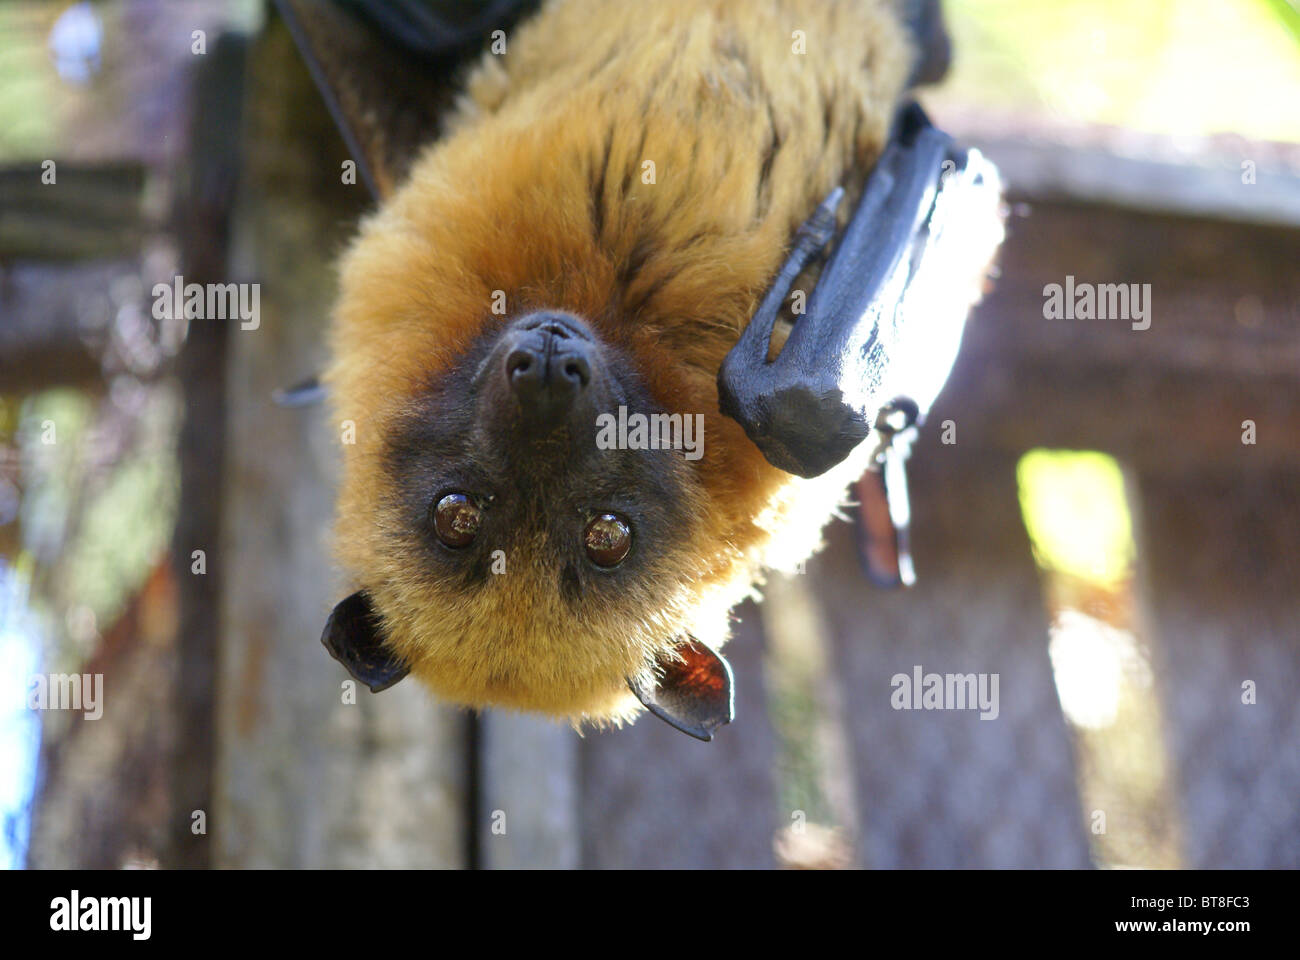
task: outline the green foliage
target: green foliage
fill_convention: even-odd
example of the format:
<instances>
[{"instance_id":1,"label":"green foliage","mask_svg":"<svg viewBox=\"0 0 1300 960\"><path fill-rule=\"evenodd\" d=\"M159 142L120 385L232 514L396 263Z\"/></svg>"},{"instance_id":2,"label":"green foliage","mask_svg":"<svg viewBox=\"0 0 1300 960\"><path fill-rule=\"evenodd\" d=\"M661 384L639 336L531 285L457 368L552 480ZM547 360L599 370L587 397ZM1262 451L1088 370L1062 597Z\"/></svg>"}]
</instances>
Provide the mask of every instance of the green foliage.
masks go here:
<instances>
[{"instance_id":1,"label":"green foliage","mask_svg":"<svg viewBox=\"0 0 1300 960\"><path fill-rule=\"evenodd\" d=\"M1300 141L1300 13L1285 0L994 0L947 0L945 7L954 42L955 60L945 95L965 102L1014 110L1029 108L1064 122L1107 124L1174 136L1235 132L1252 139Z\"/></svg>"},{"instance_id":2,"label":"green foliage","mask_svg":"<svg viewBox=\"0 0 1300 960\"><path fill-rule=\"evenodd\" d=\"M1113 457L1095 452L1033 450L1022 457L1016 470L1023 516L1040 566L1099 584L1115 584L1129 577L1135 556L1134 538L1122 472Z\"/></svg>"}]
</instances>

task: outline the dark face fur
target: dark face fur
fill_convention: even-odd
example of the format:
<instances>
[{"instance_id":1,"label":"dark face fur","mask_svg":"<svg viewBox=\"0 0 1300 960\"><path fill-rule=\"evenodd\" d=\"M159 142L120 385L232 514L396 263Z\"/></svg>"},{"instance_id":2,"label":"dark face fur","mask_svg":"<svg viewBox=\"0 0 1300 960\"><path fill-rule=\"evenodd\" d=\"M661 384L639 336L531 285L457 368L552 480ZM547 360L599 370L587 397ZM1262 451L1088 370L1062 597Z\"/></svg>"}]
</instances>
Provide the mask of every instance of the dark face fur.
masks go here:
<instances>
[{"instance_id":1,"label":"dark face fur","mask_svg":"<svg viewBox=\"0 0 1300 960\"><path fill-rule=\"evenodd\" d=\"M510 562L523 548L542 552L544 565L555 572L558 593L576 618L588 603L609 603L628 581L644 577L664 548L689 530L688 470L676 451L598 448L597 419L601 413L660 413L627 363L580 319L563 313L537 311L484 335L450 375L439 380L393 431L386 458L409 534L407 544L432 583L465 591L481 589L491 576L510 575Z\"/></svg>"},{"instance_id":2,"label":"dark face fur","mask_svg":"<svg viewBox=\"0 0 1300 960\"><path fill-rule=\"evenodd\" d=\"M485 330L439 377L429 379L391 422L381 452L383 490L376 492L383 564L391 573L363 586L374 632L431 687L460 702L494 703L573 716L623 717L637 709L627 682L646 678L689 637L690 591L681 579L682 557L701 512L700 484L681 450L601 442L600 417L664 414L624 356L575 315L541 310Z\"/></svg>"}]
</instances>

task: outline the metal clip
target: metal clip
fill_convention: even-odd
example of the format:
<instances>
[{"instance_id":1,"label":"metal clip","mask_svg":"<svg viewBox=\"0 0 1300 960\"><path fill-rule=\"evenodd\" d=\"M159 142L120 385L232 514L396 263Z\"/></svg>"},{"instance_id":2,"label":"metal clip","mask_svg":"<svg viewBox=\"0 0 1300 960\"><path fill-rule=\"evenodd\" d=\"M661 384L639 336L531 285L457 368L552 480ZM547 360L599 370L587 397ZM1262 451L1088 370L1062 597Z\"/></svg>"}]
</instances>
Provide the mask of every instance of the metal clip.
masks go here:
<instances>
[{"instance_id":1,"label":"metal clip","mask_svg":"<svg viewBox=\"0 0 1300 960\"><path fill-rule=\"evenodd\" d=\"M872 582L883 587L912 586L916 580L910 549L910 508L906 472L906 462L918 433L919 411L917 403L901 396L882 407L875 419L873 430L874 447L870 467L854 486L859 503L856 522L859 558L865 573Z\"/></svg>"}]
</instances>

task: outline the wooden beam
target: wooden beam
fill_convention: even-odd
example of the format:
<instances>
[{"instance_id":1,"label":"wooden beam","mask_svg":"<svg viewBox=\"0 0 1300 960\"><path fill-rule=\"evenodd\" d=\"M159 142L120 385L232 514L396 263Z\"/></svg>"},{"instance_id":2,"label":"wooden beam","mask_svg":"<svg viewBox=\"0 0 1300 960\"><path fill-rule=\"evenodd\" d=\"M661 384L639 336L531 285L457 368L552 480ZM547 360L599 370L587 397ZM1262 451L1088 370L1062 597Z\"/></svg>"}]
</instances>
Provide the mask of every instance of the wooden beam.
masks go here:
<instances>
[{"instance_id":1,"label":"wooden beam","mask_svg":"<svg viewBox=\"0 0 1300 960\"><path fill-rule=\"evenodd\" d=\"M579 801L579 735L566 725L535 716L491 710L479 717L480 793L476 824L478 866L488 869L570 869L580 866L581 828Z\"/></svg>"},{"instance_id":2,"label":"wooden beam","mask_svg":"<svg viewBox=\"0 0 1300 960\"><path fill-rule=\"evenodd\" d=\"M1274 146L1241 143L1236 150L1193 160L1172 158L1178 153L1167 141L1145 148L1165 154L1164 158L1121 154L1100 147L1020 138L995 138L973 135L963 141L978 148L997 164L1006 181L1018 195L1043 200L1065 200L1090 203L1152 213L1204 217L1247 223L1300 227L1300 170L1268 161Z\"/></svg>"},{"instance_id":3,"label":"wooden beam","mask_svg":"<svg viewBox=\"0 0 1300 960\"><path fill-rule=\"evenodd\" d=\"M146 168L137 163L85 165L53 160L54 183L43 182L43 167L37 163L0 168L0 260L61 260L117 258L137 254L149 221L145 211Z\"/></svg>"},{"instance_id":4,"label":"wooden beam","mask_svg":"<svg viewBox=\"0 0 1300 960\"><path fill-rule=\"evenodd\" d=\"M171 785L174 806L168 867L205 868L214 864L210 835L194 833L192 815L194 810L213 811L214 791L216 682L224 565L215 561L199 576L194 573L196 549L213 554L223 522L229 329L220 323L193 322L175 368L185 409L179 444L180 500L172 542L173 571L178 585L179 628L177 634L175 710L177 731ZM175 222L180 226L180 267L188 283L220 282L229 272L228 256L231 222L240 168L239 141L247 44L238 37L222 36L196 70L191 125L191 164L177 199Z\"/></svg>"}]
</instances>

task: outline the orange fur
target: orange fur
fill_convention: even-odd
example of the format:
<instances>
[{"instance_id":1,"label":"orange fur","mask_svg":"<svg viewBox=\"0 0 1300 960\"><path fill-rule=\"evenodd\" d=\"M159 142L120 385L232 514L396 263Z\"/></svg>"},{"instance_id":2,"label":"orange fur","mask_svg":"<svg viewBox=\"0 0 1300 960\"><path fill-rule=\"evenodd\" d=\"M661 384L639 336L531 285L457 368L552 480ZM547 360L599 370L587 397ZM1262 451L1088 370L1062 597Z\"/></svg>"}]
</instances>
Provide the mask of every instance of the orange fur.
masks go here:
<instances>
[{"instance_id":1,"label":"orange fur","mask_svg":"<svg viewBox=\"0 0 1300 960\"><path fill-rule=\"evenodd\" d=\"M628 3L571 0L549 3L511 37L505 57L487 55L471 76L449 134L420 155L409 178L367 222L343 261L329 381L337 416L357 423L357 443L346 447L336 530L339 558L355 586L370 590L392 646L434 691L453 702L534 710L577 721L622 722L641 710L624 679L645 672L687 631L715 648L727 639L727 611L753 588L765 565L794 563L813 550L848 481L864 468L863 451L823 477L804 481L770 467L737 424L718 412L716 373L782 261L794 230L832 187L871 164L882 147L909 66L907 41L890 0ZM431 590L400 549L382 458L384 438L395 417L486 328L506 321L489 310L494 290L505 291L510 317L535 308L560 308L584 317L602 338L633 358L655 400L667 410L705 415L703 458L686 464L680 487L694 520L676 543L646 545L658 552L653 572L615 602L577 618L558 601L554 573L525 542L513 548L506 574L470 594ZM806 35L807 54L792 52L794 30ZM654 162L655 183L641 182L644 162Z\"/></svg>"}]
</instances>

